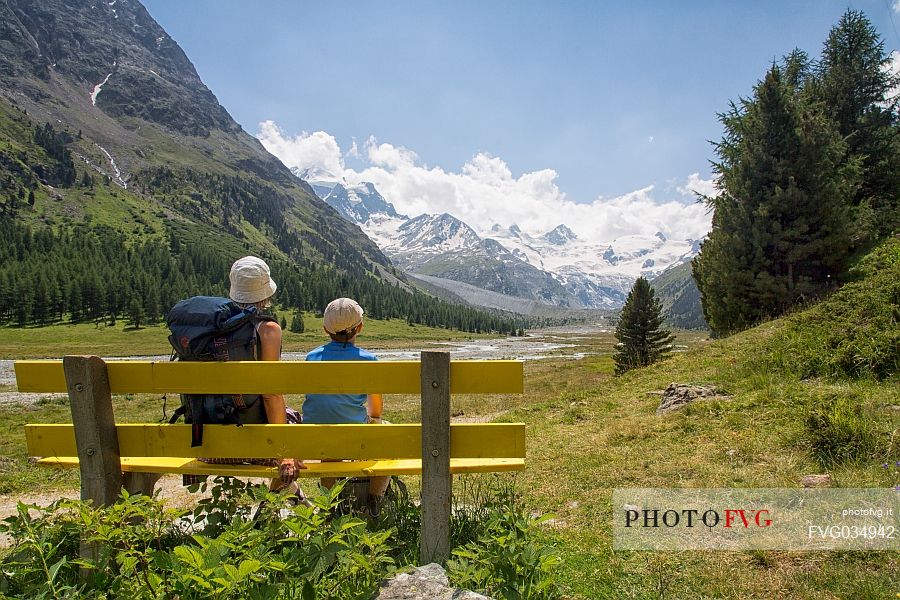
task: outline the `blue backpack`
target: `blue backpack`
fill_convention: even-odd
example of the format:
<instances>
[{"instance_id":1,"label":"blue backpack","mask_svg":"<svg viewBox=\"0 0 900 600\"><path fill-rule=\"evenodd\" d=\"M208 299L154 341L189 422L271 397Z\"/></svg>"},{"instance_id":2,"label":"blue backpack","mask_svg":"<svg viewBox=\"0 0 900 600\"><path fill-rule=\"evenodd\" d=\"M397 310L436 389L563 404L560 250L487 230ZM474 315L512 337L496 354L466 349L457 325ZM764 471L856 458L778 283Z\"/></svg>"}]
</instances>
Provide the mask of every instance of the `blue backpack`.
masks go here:
<instances>
[{"instance_id":1,"label":"blue backpack","mask_svg":"<svg viewBox=\"0 0 900 600\"><path fill-rule=\"evenodd\" d=\"M167 323L171 333L168 339L173 348L173 360L192 361L235 361L258 360L258 344L257 327L260 322L275 320L271 317L259 315L255 307L243 308L228 298L197 296L178 302L167 315ZM186 423L192 424L192 447L202 446L203 424L242 424L242 416L252 409L260 410L261 395L256 394L181 394L182 405L175 412L169 422L174 423L183 415Z\"/></svg>"}]
</instances>

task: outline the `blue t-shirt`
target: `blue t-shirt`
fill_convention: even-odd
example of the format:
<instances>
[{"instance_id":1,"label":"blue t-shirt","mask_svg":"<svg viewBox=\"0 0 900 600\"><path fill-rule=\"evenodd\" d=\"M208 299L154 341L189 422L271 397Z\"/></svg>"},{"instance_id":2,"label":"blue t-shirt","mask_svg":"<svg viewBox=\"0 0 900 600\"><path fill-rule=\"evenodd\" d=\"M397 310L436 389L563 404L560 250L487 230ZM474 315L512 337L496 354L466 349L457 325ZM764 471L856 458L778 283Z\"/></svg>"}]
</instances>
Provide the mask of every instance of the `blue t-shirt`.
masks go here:
<instances>
[{"instance_id":1,"label":"blue t-shirt","mask_svg":"<svg viewBox=\"0 0 900 600\"><path fill-rule=\"evenodd\" d=\"M367 394L307 394L302 407L303 423L316 424L368 423L367 407ZM348 361L363 360L376 361L377 357L373 354L352 344L332 341L325 345L311 351L306 357L306 361Z\"/></svg>"}]
</instances>

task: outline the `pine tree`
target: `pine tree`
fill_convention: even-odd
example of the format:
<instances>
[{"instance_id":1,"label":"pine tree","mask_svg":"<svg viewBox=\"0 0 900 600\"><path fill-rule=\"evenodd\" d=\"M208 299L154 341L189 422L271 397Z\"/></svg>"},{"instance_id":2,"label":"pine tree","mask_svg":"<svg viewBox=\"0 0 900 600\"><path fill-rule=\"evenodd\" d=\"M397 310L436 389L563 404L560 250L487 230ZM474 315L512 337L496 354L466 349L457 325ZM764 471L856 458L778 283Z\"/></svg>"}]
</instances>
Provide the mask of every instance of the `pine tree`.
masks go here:
<instances>
[{"instance_id":1,"label":"pine tree","mask_svg":"<svg viewBox=\"0 0 900 600\"><path fill-rule=\"evenodd\" d=\"M827 113L836 123L840 134L847 142L847 159L860 160L862 167L862 178L853 195L858 220L870 225L873 230L870 234L883 236L900 227L900 137L898 105L900 97L889 98L890 90L900 83L900 76L892 75L890 68L891 57L885 53L884 45L875 28L862 12L848 10L830 32L823 49L812 88L815 97L822 102ZM867 232L862 231L856 237L864 237Z\"/></svg>"},{"instance_id":2,"label":"pine tree","mask_svg":"<svg viewBox=\"0 0 900 600\"><path fill-rule=\"evenodd\" d=\"M294 333L303 333L305 330L305 326L303 316L301 312L297 311L293 316L290 326L290 331Z\"/></svg>"},{"instance_id":3,"label":"pine tree","mask_svg":"<svg viewBox=\"0 0 900 600\"><path fill-rule=\"evenodd\" d=\"M795 52L781 65L773 65L763 80L756 85L753 96L720 117L727 133L715 148L720 160L714 164L721 193L706 200L714 210L712 230L693 263L693 274L700 290L706 321L717 335L728 334L780 314L799 301L812 298L826 290L837 275L843 271L850 244L846 236L849 198L858 179L858 162L845 160L846 145L819 103L810 98L805 87L797 88L805 82L803 54Z\"/></svg>"},{"instance_id":4,"label":"pine tree","mask_svg":"<svg viewBox=\"0 0 900 600\"><path fill-rule=\"evenodd\" d=\"M618 341L616 352L613 357L616 365L615 370L617 375L632 369L649 365L666 357L670 351L674 336L668 331L660 329L663 321L661 304L646 278L640 277L634 284L628 295L614 335Z\"/></svg>"},{"instance_id":5,"label":"pine tree","mask_svg":"<svg viewBox=\"0 0 900 600\"><path fill-rule=\"evenodd\" d=\"M128 312L129 320L133 328L138 329L145 323L146 318L143 304L137 296L133 296L129 303Z\"/></svg>"},{"instance_id":6,"label":"pine tree","mask_svg":"<svg viewBox=\"0 0 900 600\"><path fill-rule=\"evenodd\" d=\"M286 318L282 316L279 323L282 330L283 331L287 329L287 325Z\"/></svg>"}]
</instances>

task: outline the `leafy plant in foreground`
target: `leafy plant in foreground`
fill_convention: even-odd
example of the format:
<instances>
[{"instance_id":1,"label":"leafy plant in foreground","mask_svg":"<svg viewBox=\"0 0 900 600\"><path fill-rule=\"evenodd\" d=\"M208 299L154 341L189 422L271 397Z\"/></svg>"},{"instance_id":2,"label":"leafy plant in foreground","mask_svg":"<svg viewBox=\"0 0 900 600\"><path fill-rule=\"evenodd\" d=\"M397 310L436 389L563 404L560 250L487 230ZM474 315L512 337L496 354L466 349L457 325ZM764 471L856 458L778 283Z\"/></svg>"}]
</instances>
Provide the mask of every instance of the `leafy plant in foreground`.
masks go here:
<instances>
[{"instance_id":1,"label":"leafy plant in foreground","mask_svg":"<svg viewBox=\"0 0 900 600\"><path fill-rule=\"evenodd\" d=\"M0 592L16 597L61 598L179 598L183 600L206 598L368 598L394 567L386 543L392 531L369 531L364 521L354 517L331 518L331 508L337 504L339 488L315 498L312 507L291 507L285 498L259 487L225 484L217 479L220 495L199 512L169 510L155 498L124 493L118 503L98 510L81 501L61 501L45 509L20 505L18 514L0 526L16 542L10 554L3 560ZM213 522L219 534L214 538L197 532L209 529L209 514L225 514L223 509L237 500L243 506L228 518ZM97 549L91 557L79 558L80 540ZM254 518L243 504L258 499L265 500ZM29 510L42 513L33 518Z\"/></svg>"},{"instance_id":2,"label":"leafy plant in foreground","mask_svg":"<svg viewBox=\"0 0 900 600\"><path fill-rule=\"evenodd\" d=\"M480 534L477 538L452 551L453 558L447 564L451 581L459 587L480 590L490 596L507 600L534 599L552 599L561 596L552 571L563 561L555 549L540 542L540 534L536 527L549 519L550 515L535 518L529 514L517 502L513 488L507 488L486 506L485 519L479 523Z\"/></svg>"},{"instance_id":3,"label":"leafy plant in foreground","mask_svg":"<svg viewBox=\"0 0 900 600\"><path fill-rule=\"evenodd\" d=\"M44 508L19 504L18 513L0 524L0 530L13 538L13 548L0 562L0 597L57 598L199 599L204 598L239 599L313 598L344 599L372 598L381 582L400 566L418 562L419 511L402 485L377 519L367 522L352 515L335 516L340 500L341 484L310 499L313 506L292 506L285 495L230 478L216 477L193 489L210 493L193 510L170 509L160 499L124 493L113 506L98 508L77 500L62 500ZM538 522L518 508L512 487L492 478L488 484L466 480L454 511L451 539L459 552L450 567L459 584L491 590L505 598L551 598L556 593L550 570L559 560L554 551L541 544L534 526ZM94 550L81 557L81 545Z\"/></svg>"}]
</instances>

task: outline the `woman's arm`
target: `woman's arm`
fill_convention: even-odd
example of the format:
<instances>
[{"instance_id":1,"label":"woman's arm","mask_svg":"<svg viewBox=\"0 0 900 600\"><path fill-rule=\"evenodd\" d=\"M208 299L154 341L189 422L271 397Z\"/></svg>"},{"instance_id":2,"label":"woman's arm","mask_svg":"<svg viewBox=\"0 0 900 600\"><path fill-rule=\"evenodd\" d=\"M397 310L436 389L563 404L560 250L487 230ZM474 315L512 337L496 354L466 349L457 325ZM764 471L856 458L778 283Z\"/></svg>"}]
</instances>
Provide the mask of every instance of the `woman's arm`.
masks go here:
<instances>
[{"instance_id":1,"label":"woman's arm","mask_svg":"<svg viewBox=\"0 0 900 600\"><path fill-rule=\"evenodd\" d=\"M280 361L282 338L282 329L277 323L269 321L261 324L258 329L260 349L260 361ZM286 405L282 394L263 394L262 399L268 423L273 424L286 424ZM301 459L283 458L279 470L281 478L287 484L296 477L295 468L306 469Z\"/></svg>"},{"instance_id":2,"label":"woman's arm","mask_svg":"<svg viewBox=\"0 0 900 600\"><path fill-rule=\"evenodd\" d=\"M280 361L282 334L280 326L274 322L263 322L258 329L260 349L259 355L261 361ZM282 394L264 394L262 395L268 423L273 424L286 424L285 402Z\"/></svg>"}]
</instances>

